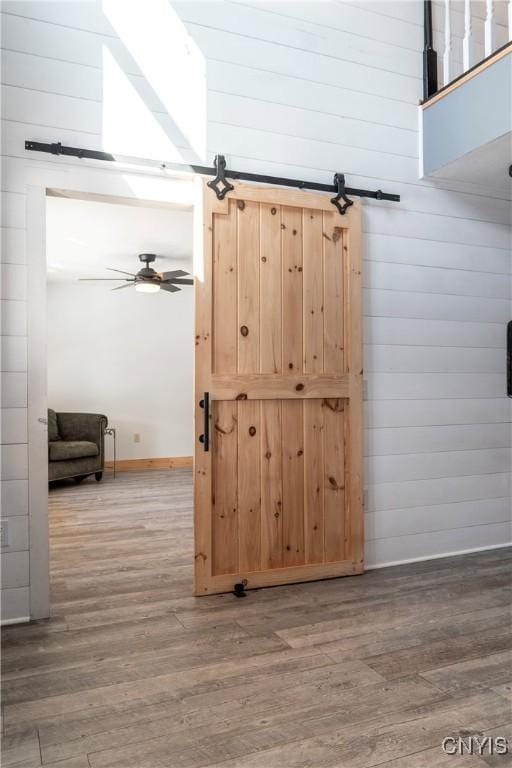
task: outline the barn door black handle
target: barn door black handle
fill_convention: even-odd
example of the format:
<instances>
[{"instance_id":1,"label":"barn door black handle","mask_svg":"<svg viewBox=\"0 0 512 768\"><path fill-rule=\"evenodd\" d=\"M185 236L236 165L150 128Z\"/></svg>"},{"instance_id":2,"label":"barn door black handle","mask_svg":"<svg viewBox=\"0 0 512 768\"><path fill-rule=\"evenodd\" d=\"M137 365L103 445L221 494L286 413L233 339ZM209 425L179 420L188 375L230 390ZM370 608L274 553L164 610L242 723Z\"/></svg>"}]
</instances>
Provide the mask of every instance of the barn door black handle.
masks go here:
<instances>
[{"instance_id":1,"label":"barn door black handle","mask_svg":"<svg viewBox=\"0 0 512 768\"><path fill-rule=\"evenodd\" d=\"M204 429L203 434L199 435L199 440L203 445L205 452L209 451L209 411L210 399L209 392L205 392L203 398L199 404L204 412Z\"/></svg>"}]
</instances>

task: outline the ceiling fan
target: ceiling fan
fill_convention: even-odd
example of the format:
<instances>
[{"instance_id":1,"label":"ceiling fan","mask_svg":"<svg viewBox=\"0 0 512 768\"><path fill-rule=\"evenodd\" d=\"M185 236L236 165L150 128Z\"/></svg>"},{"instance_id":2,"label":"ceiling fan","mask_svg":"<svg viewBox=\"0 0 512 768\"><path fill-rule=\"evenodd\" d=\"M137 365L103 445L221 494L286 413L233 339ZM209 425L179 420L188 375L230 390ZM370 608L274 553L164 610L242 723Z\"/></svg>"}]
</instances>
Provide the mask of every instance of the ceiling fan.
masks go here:
<instances>
[{"instance_id":1,"label":"ceiling fan","mask_svg":"<svg viewBox=\"0 0 512 768\"><path fill-rule=\"evenodd\" d=\"M193 285L193 279L185 277L190 274L183 270L176 270L160 273L156 272L153 268L148 266L157 259L156 254L141 254L137 257L145 266L136 273L132 273L117 269L111 268L107 270L130 276L123 278L78 278L82 281L124 281L126 284L115 287L111 290L117 290L133 286L138 292L152 293L161 290L169 292L177 292L181 290L180 286L187 285Z\"/></svg>"}]
</instances>

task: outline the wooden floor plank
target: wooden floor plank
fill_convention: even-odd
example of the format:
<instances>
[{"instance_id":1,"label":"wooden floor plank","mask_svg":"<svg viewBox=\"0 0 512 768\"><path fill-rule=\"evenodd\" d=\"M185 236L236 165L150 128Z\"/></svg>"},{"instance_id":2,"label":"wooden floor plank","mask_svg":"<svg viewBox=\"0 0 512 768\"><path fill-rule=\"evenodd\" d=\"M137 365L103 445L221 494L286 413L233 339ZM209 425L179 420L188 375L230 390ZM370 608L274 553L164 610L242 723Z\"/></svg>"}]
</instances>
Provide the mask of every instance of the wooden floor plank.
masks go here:
<instances>
[{"instance_id":1,"label":"wooden floor plank","mask_svg":"<svg viewBox=\"0 0 512 768\"><path fill-rule=\"evenodd\" d=\"M190 469L109 475L100 485L91 479L78 486L64 483L50 491L52 619L3 630L3 765L19 768L159 768L170 765L182 768L292 768L334 766L338 768L463 768L459 758L442 754L440 740L453 731L497 734L510 732L510 598L512 551L502 550L392 568L358 577L254 591L242 602L231 595L192 598L192 494ZM474 767L510 764L472 757Z\"/></svg>"}]
</instances>

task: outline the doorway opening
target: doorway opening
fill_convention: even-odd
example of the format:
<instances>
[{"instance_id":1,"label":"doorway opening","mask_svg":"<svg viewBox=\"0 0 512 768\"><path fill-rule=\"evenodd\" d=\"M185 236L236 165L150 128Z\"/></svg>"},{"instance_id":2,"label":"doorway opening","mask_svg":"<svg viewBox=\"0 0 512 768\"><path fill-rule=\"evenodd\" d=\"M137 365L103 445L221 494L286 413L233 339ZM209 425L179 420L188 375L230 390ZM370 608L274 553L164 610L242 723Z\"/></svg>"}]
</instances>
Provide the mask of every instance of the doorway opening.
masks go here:
<instances>
[{"instance_id":1,"label":"doorway opening","mask_svg":"<svg viewBox=\"0 0 512 768\"><path fill-rule=\"evenodd\" d=\"M172 589L189 593L192 564L193 354L193 292L192 279L193 213L191 207L128 201L113 197L87 198L53 194L46 197L47 311L47 375L50 574L52 615L57 618L62 614L77 627L94 619L93 614L116 607L120 622L126 612L148 611L147 602L160 604Z\"/></svg>"}]
</instances>

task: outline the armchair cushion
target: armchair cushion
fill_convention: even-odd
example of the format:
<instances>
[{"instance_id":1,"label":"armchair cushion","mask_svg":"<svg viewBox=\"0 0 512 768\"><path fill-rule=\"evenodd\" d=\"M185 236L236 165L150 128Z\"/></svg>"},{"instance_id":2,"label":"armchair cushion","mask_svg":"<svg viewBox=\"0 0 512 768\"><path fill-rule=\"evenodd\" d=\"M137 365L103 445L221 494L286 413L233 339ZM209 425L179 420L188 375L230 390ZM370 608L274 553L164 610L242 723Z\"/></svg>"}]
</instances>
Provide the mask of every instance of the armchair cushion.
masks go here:
<instances>
[{"instance_id":1,"label":"armchair cushion","mask_svg":"<svg viewBox=\"0 0 512 768\"><path fill-rule=\"evenodd\" d=\"M50 461L61 461L98 456L99 449L97 444L89 441L69 441L60 439L56 441L49 442L49 457Z\"/></svg>"},{"instance_id":2,"label":"armchair cushion","mask_svg":"<svg viewBox=\"0 0 512 768\"><path fill-rule=\"evenodd\" d=\"M58 428L57 415L55 411L51 409L48 409L48 441L53 442L61 439L59 433Z\"/></svg>"}]
</instances>

